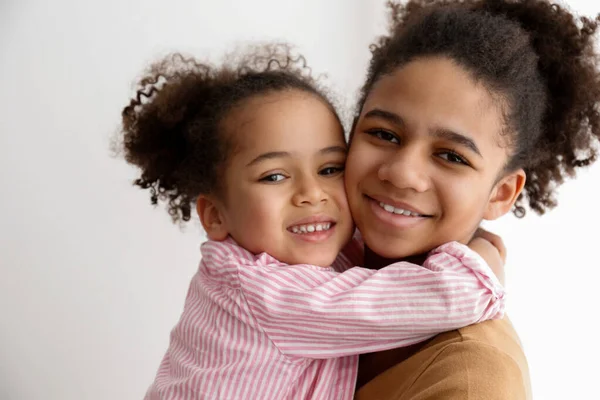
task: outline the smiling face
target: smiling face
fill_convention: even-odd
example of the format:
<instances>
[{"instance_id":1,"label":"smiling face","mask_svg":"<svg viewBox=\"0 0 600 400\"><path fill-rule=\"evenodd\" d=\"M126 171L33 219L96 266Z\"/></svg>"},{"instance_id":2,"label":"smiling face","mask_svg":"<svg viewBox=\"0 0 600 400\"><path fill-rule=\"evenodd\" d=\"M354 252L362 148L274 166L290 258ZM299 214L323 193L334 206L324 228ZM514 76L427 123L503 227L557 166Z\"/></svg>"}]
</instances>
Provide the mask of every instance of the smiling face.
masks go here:
<instances>
[{"instance_id":1,"label":"smiling face","mask_svg":"<svg viewBox=\"0 0 600 400\"><path fill-rule=\"evenodd\" d=\"M230 235L243 247L256 254L266 252L280 261L290 264L306 263L321 266L329 266L353 233L353 225L345 196L343 174L346 157L346 145L341 125L329 106L315 95L296 90L290 90L252 98L231 112L224 124L224 131L235 145L233 155L227 164L224 176L224 199L202 195L198 201L198 211L210 239L221 240Z\"/></svg>"},{"instance_id":2,"label":"smiling face","mask_svg":"<svg viewBox=\"0 0 600 400\"><path fill-rule=\"evenodd\" d=\"M354 130L346 166L346 186L348 199L354 220L369 248L381 257L396 259L421 254L449 241L458 241L467 243L483 218L494 219L509 211L524 183L523 170L504 175L503 169L508 157L508 146L501 146L502 114L499 104L482 85L475 82L465 70L446 58L437 57L416 59L377 81L369 92Z\"/></svg>"}]
</instances>

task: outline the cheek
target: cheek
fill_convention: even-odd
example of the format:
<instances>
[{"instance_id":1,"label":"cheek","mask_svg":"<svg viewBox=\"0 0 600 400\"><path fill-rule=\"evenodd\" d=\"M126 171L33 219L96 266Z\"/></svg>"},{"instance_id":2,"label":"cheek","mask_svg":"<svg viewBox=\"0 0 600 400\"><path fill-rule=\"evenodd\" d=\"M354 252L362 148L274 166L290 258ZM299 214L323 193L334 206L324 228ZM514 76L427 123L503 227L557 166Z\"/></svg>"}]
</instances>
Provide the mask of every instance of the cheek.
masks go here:
<instances>
[{"instance_id":1,"label":"cheek","mask_svg":"<svg viewBox=\"0 0 600 400\"><path fill-rule=\"evenodd\" d=\"M348 197L346 192L345 181L345 177L336 180L328 190L329 194L334 201L338 206L343 213L348 212L349 208L348 201Z\"/></svg>"},{"instance_id":2,"label":"cheek","mask_svg":"<svg viewBox=\"0 0 600 400\"><path fill-rule=\"evenodd\" d=\"M359 192L358 183L361 179L360 172L360 168L357 168L357 160L350 160L351 162L346 164L345 174L344 179L345 197L349 207L353 207L355 199Z\"/></svg>"},{"instance_id":3,"label":"cheek","mask_svg":"<svg viewBox=\"0 0 600 400\"><path fill-rule=\"evenodd\" d=\"M265 191L261 191L260 193L252 193L242 198L241 205L246 215L245 218L248 221L256 221L256 224L263 225L273 220L281 208L283 201L281 193L265 193Z\"/></svg>"},{"instance_id":4,"label":"cheek","mask_svg":"<svg viewBox=\"0 0 600 400\"><path fill-rule=\"evenodd\" d=\"M489 194L484 187L483 183L475 180L459 179L455 180L445 180L442 193L446 216L460 224L466 223L470 225L474 223L478 223L482 217L483 211L486 207Z\"/></svg>"},{"instance_id":5,"label":"cheek","mask_svg":"<svg viewBox=\"0 0 600 400\"><path fill-rule=\"evenodd\" d=\"M349 192L353 189L373 167L377 162L377 156L369 147L360 142L360 139L355 139L355 144L352 145L346 163L346 185Z\"/></svg>"},{"instance_id":6,"label":"cheek","mask_svg":"<svg viewBox=\"0 0 600 400\"><path fill-rule=\"evenodd\" d=\"M269 191L261 190L253 190L254 188L243 188L230 195L231 203L236 206L229 208L229 223L236 227L238 232L248 230L249 226L256 230L261 229L260 227L268 226L272 224L279 200L277 196L273 195L269 195Z\"/></svg>"}]
</instances>

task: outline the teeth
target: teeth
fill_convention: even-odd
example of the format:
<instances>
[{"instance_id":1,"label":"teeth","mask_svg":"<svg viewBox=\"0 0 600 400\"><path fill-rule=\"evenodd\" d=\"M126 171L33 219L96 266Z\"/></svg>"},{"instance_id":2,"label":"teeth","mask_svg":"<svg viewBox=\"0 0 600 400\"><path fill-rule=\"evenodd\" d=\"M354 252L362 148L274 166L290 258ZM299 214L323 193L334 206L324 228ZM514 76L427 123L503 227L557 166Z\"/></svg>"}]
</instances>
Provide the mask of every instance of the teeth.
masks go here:
<instances>
[{"instance_id":1,"label":"teeth","mask_svg":"<svg viewBox=\"0 0 600 400\"><path fill-rule=\"evenodd\" d=\"M379 204L382 208L388 212L400 215L411 216L416 217L421 215L417 213L412 212L408 210L405 210L400 208L396 208L390 205L380 202Z\"/></svg>"},{"instance_id":2,"label":"teeth","mask_svg":"<svg viewBox=\"0 0 600 400\"><path fill-rule=\"evenodd\" d=\"M317 224L310 224L294 226L291 228L291 232L299 234L326 231L330 229L332 224L330 223L319 223Z\"/></svg>"}]
</instances>

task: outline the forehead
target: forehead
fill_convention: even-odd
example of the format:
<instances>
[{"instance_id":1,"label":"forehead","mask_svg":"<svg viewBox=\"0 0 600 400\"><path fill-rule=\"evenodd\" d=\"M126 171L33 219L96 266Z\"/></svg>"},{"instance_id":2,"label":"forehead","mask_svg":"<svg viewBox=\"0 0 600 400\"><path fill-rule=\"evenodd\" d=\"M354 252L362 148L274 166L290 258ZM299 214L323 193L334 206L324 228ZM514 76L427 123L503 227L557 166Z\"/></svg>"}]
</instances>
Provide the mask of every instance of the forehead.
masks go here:
<instances>
[{"instance_id":1,"label":"forehead","mask_svg":"<svg viewBox=\"0 0 600 400\"><path fill-rule=\"evenodd\" d=\"M234 143L238 153L249 153L248 158L254 154L271 151L283 151L308 152L344 142L343 130L333 110L321 99L315 95L298 90L287 90L254 97L242 103L229 114L224 122L225 132Z\"/></svg>"},{"instance_id":2,"label":"forehead","mask_svg":"<svg viewBox=\"0 0 600 400\"><path fill-rule=\"evenodd\" d=\"M448 114L457 113L465 113L471 115L496 114L499 102L482 83L474 80L468 71L448 58L434 57L414 60L386 75L376 82L369 94L366 103L371 103L375 101L387 101L393 103L418 103L429 107L428 111Z\"/></svg>"},{"instance_id":3,"label":"forehead","mask_svg":"<svg viewBox=\"0 0 600 400\"><path fill-rule=\"evenodd\" d=\"M441 128L466 133L477 141L498 143L499 135L503 127L502 105L501 96L495 96L480 82L475 81L467 71L448 58L438 57L416 59L380 78L373 86L367 97L361 112L361 116L373 109L382 109L398 114L407 125L416 128Z\"/></svg>"}]
</instances>

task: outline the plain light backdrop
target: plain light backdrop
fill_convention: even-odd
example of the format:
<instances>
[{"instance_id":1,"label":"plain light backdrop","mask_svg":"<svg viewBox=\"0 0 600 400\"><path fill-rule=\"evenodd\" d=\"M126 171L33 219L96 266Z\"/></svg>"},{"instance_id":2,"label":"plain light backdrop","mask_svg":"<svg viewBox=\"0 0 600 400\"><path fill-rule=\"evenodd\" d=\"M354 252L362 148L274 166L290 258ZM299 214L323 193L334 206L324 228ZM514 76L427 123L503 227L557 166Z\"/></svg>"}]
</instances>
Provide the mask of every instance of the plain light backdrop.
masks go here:
<instances>
[{"instance_id":1,"label":"plain light backdrop","mask_svg":"<svg viewBox=\"0 0 600 400\"><path fill-rule=\"evenodd\" d=\"M353 106L369 60L368 44L387 27L382 0L229 0L225 1L197 0L109 0L103 2L0 0L0 265L0 400L116 400L141 399L154 375L168 343L170 331L181 312L189 281L197 267L203 234L195 221L182 231L171 223L166 211L150 207L148 194L130 185L136 171L109 153L109 138L118 128L120 112L130 97L134 80L151 61L173 50L214 59L240 43L261 40L284 40L296 44L316 73L325 73L343 105ZM487 226L502 235L508 248L507 287L510 292L509 314L520 334L529 359L535 399L585 399L597 394L599 348L592 343L598 335L600 262L598 252L600 165L596 165L560 189L559 208L540 218L532 214L520 221L511 216ZM572 9L588 15L600 12L600 6L589 0L570 0Z\"/></svg>"}]
</instances>

